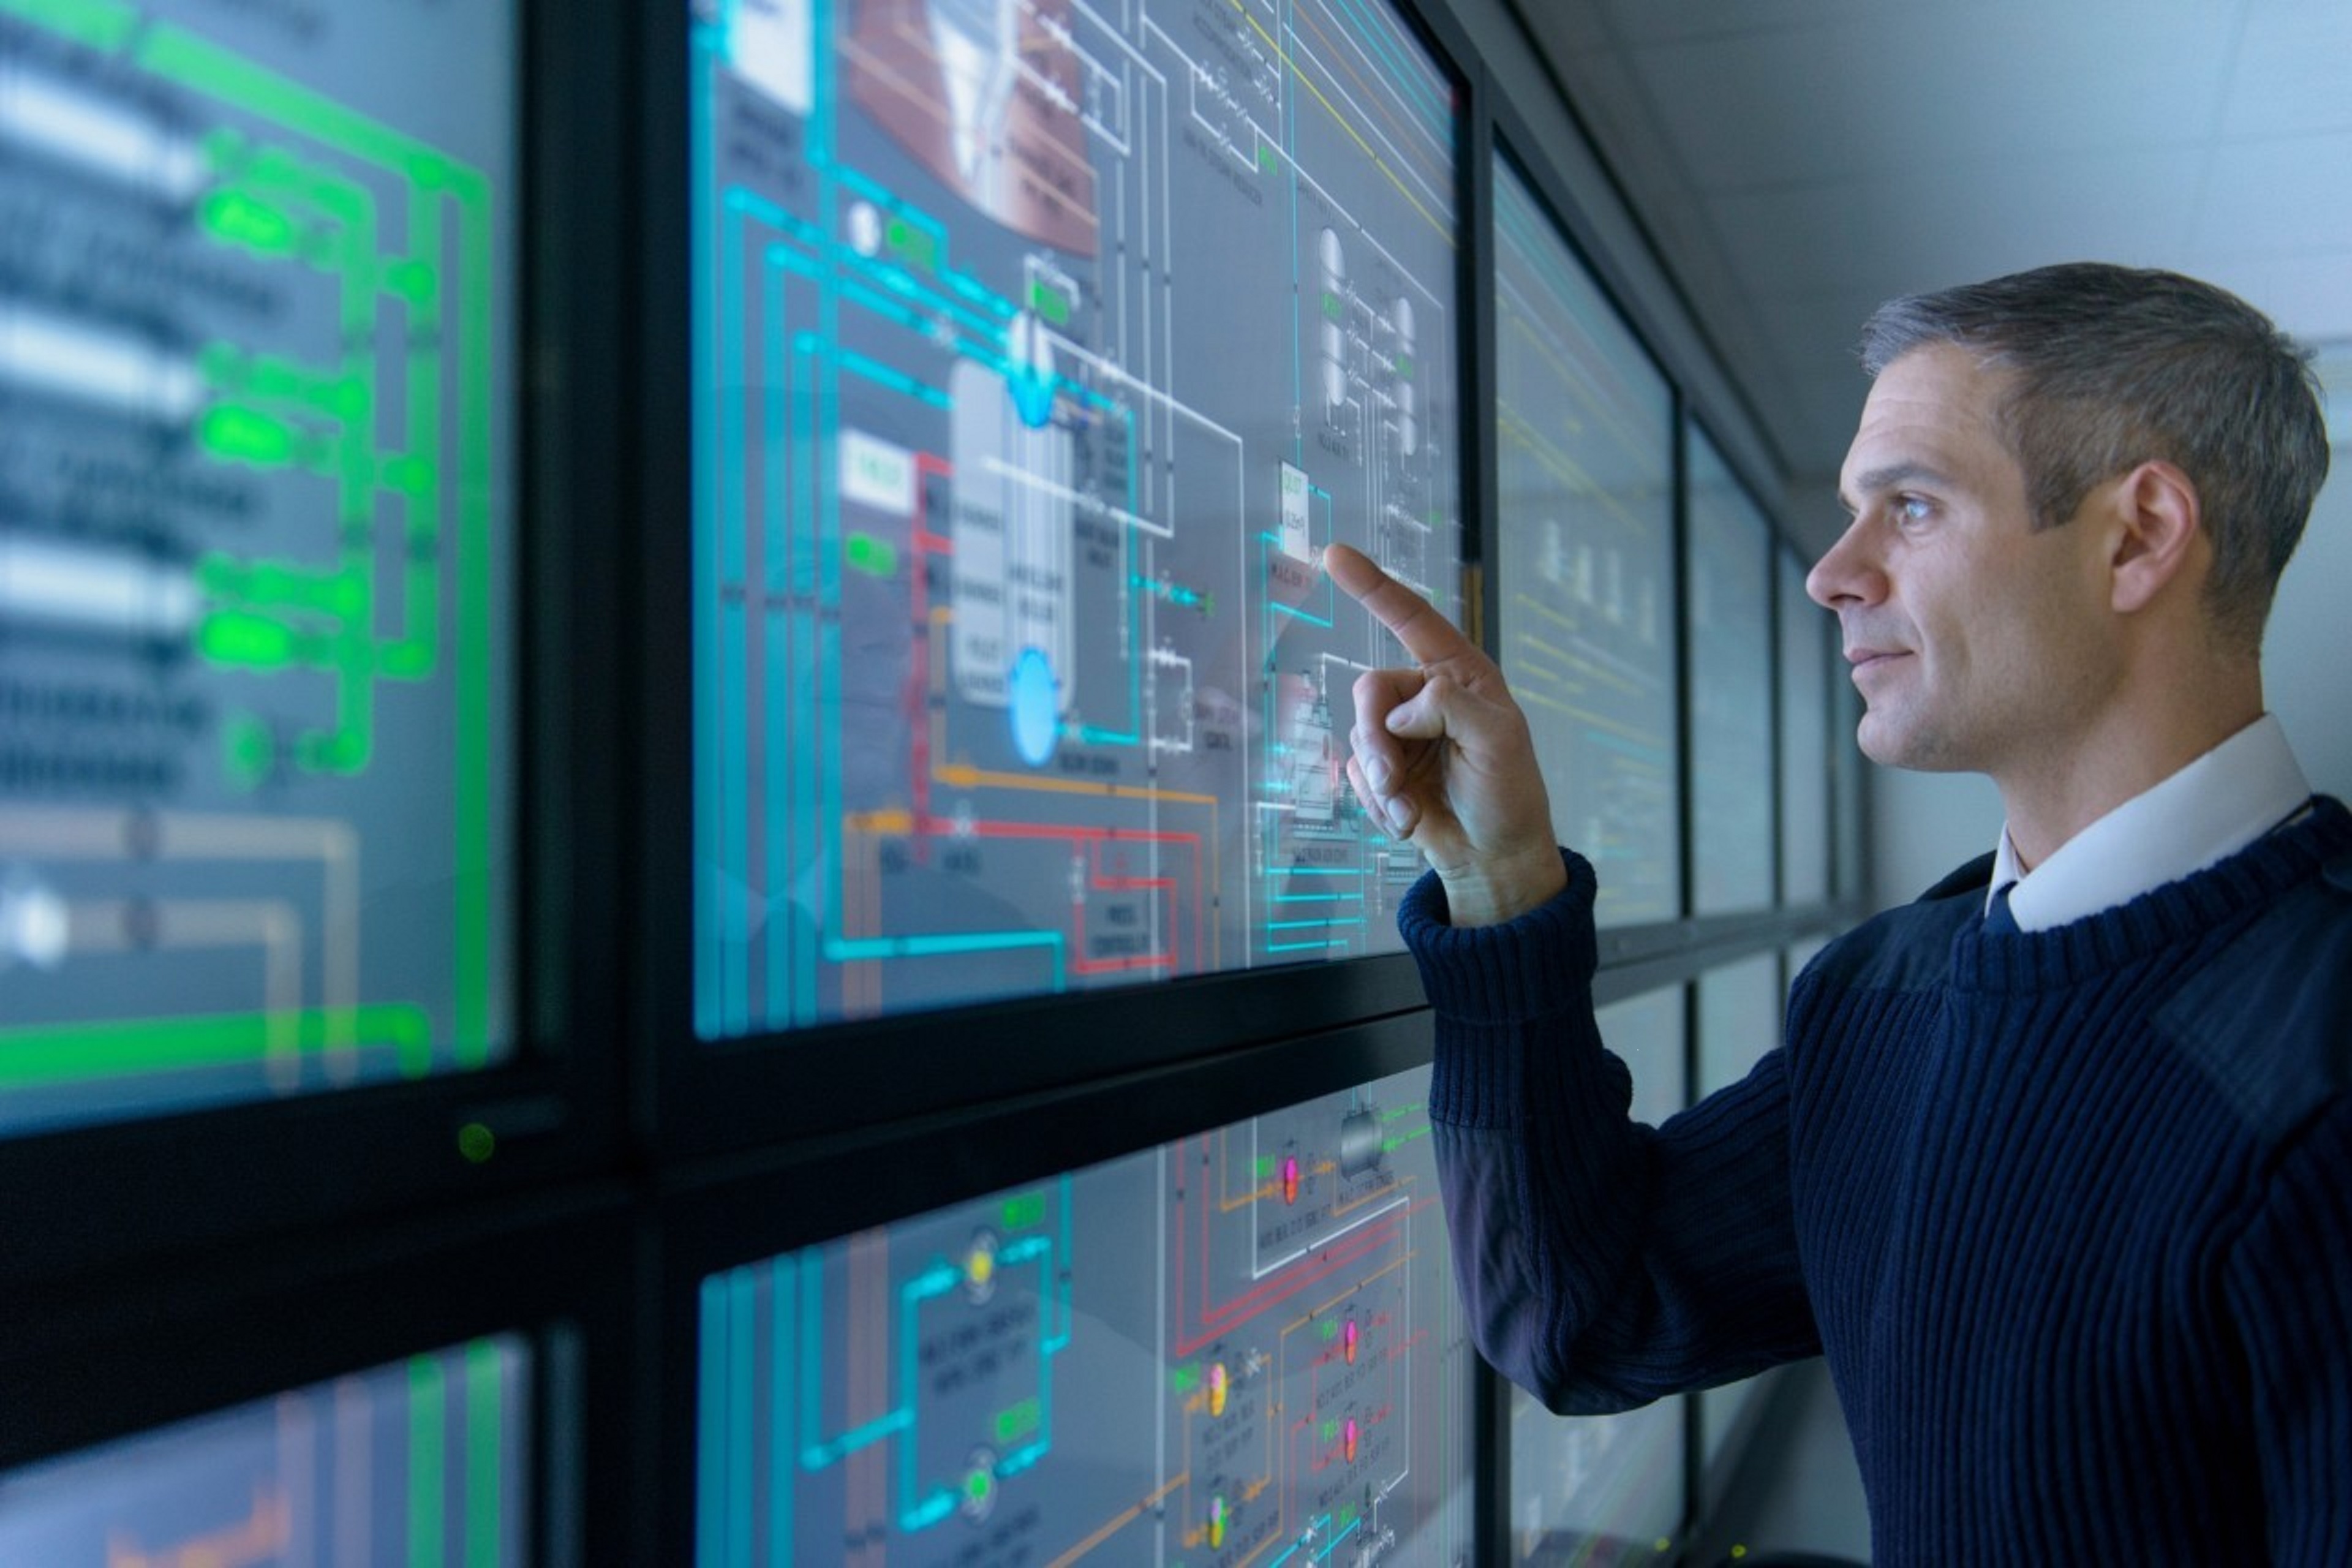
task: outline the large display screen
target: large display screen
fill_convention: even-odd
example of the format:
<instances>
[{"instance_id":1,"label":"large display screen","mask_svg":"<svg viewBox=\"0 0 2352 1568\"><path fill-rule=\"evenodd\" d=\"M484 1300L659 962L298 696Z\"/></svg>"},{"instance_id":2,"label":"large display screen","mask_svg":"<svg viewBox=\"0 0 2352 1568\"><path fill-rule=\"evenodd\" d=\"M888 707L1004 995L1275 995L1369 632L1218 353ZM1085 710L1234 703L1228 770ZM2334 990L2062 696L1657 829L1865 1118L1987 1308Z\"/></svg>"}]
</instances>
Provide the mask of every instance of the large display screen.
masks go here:
<instances>
[{"instance_id":1,"label":"large display screen","mask_svg":"<svg viewBox=\"0 0 2352 1568\"><path fill-rule=\"evenodd\" d=\"M0 1562L52 1568L269 1568L281 1564L466 1564L467 1568L523 1568L530 1561L531 1354L521 1340L498 1336L421 1355L0 1475Z\"/></svg>"},{"instance_id":2,"label":"large display screen","mask_svg":"<svg viewBox=\"0 0 2352 1568\"><path fill-rule=\"evenodd\" d=\"M1698 1036L1696 1095L1703 1097L1743 1079L1760 1058L1780 1044L1785 1000L1780 953L1769 952L1705 973L1697 982ZM1721 1457L1742 1413L1769 1373L1703 1391L1699 1396L1703 1459L1710 1467Z\"/></svg>"},{"instance_id":3,"label":"large display screen","mask_svg":"<svg viewBox=\"0 0 2352 1568\"><path fill-rule=\"evenodd\" d=\"M1524 1563L1592 1563L1659 1561L1675 1549L1687 1511L1685 1458L1685 1404L1681 1399L1662 1399L1640 1409L1609 1416L1555 1416L1525 1390L1512 1389L1509 1431L1512 1559ZM1605 1044L1633 1070L1634 1118L1654 1126L1685 1106L1685 991L1675 987L1599 1009L1595 1016Z\"/></svg>"},{"instance_id":4,"label":"large display screen","mask_svg":"<svg viewBox=\"0 0 2352 1568\"><path fill-rule=\"evenodd\" d=\"M1773 733L1770 524L1699 427L1686 422L1687 558L1685 594L1689 626L1694 914L1706 915L1769 907L1774 900Z\"/></svg>"},{"instance_id":5,"label":"large display screen","mask_svg":"<svg viewBox=\"0 0 2352 1568\"><path fill-rule=\"evenodd\" d=\"M1503 669L1533 728L1560 839L1590 858L1600 878L1595 919L1602 927L1671 919L1680 915L1672 390L1510 163L1498 157L1495 171L1495 300L1500 484L1496 597Z\"/></svg>"},{"instance_id":6,"label":"large display screen","mask_svg":"<svg viewBox=\"0 0 2352 1568\"><path fill-rule=\"evenodd\" d=\"M1301 1568L1309 1563L1468 1564L1473 1549L1474 1353L1457 1305L1426 1117L1426 1068L709 1278L702 1283L697 1559L700 1568L872 1560L988 1568L1076 1563Z\"/></svg>"},{"instance_id":7,"label":"large display screen","mask_svg":"<svg viewBox=\"0 0 2352 1568\"><path fill-rule=\"evenodd\" d=\"M1402 656L1317 569L1331 540L1358 546L1452 615L1458 591L1456 102L1432 54L1381 0L1307 0L1272 11L1223 1L698 0L691 23L695 179L694 834L696 1032L712 1039L947 1005L1349 955L1397 946L1392 910L1419 864L1362 818L1342 777L1354 675Z\"/></svg>"},{"instance_id":8,"label":"large display screen","mask_svg":"<svg viewBox=\"0 0 2352 1568\"><path fill-rule=\"evenodd\" d=\"M509 1051L509 621L515 39L511 3L226 5L191 0L0 0L0 1134L479 1067Z\"/></svg>"}]
</instances>

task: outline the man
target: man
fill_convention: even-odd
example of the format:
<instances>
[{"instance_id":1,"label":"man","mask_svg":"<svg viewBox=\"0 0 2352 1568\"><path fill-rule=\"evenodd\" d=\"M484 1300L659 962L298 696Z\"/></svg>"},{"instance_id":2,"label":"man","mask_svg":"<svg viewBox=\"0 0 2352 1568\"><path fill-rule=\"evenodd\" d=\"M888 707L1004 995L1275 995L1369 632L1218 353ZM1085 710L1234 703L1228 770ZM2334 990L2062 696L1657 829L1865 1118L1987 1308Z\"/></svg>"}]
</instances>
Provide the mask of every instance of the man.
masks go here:
<instances>
[{"instance_id":1,"label":"man","mask_svg":"<svg viewBox=\"0 0 2352 1568\"><path fill-rule=\"evenodd\" d=\"M1334 547L1328 571L1396 632L1419 666L1360 678L1349 775L1361 801L1423 850L1433 867L1400 913L1439 1020L1433 1100L1462 1287L1489 1359L1561 1412L1607 1412L1825 1351L1854 1436L1880 1563L2352 1561L2352 814L2311 792L2261 697L2262 621L2326 468L2326 436L2302 356L2242 301L2179 276L2088 265L2054 268L1884 306L1864 331L1872 389L1841 479L1853 523L1810 575L1811 596L1837 615L1865 710L1858 740L1880 763L1990 774L2009 818L1997 853L1830 945L1792 986L1784 1043L1743 1082L1654 1130L1628 1121L1630 1079L1592 1026L1592 868L1556 847L1524 720L1491 661L1360 554Z\"/></svg>"}]
</instances>

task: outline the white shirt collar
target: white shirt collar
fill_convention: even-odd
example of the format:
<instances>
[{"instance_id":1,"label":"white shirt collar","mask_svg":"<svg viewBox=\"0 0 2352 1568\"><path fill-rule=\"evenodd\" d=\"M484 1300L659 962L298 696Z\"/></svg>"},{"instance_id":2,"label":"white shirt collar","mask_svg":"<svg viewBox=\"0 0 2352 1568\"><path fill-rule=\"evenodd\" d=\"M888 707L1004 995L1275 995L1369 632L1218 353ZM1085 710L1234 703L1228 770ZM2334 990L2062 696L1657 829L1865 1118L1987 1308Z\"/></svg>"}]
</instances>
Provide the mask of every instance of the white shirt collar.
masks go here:
<instances>
[{"instance_id":1,"label":"white shirt collar","mask_svg":"<svg viewBox=\"0 0 2352 1568\"><path fill-rule=\"evenodd\" d=\"M2214 864L2259 839L2307 804L2313 792L2275 717L2268 713L2164 780L2086 826L2028 874L2021 875L2017 853L2004 824L1987 899L2013 881L2010 911L2024 932L2051 929L2108 909Z\"/></svg>"}]
</instances>

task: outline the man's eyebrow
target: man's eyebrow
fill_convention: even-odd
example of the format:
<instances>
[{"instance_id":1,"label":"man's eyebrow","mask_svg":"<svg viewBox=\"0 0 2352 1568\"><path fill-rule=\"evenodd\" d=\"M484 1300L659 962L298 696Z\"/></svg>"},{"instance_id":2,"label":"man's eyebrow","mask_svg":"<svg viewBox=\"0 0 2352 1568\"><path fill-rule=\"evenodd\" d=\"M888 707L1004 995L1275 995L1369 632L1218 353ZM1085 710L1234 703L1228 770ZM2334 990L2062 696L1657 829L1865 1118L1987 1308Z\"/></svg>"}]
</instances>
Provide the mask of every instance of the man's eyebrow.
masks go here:
<instances>
[{"instance_id":1,"label":"man's eyebrow","mask_svg":"<svg viewBox=\"0 0 2352 1568\"><path fill-rule=\"evenodd\" d=\"M1952 483L1946 474L1920 461L1906 460L1864 472L1856 478L1856 490L1864 495L1878 494L1903 485L1919 483L1947 488ZM1841 486L1839 500L1849 512L1859 510L1850 494Z\"/></svg>"}]
</instances>

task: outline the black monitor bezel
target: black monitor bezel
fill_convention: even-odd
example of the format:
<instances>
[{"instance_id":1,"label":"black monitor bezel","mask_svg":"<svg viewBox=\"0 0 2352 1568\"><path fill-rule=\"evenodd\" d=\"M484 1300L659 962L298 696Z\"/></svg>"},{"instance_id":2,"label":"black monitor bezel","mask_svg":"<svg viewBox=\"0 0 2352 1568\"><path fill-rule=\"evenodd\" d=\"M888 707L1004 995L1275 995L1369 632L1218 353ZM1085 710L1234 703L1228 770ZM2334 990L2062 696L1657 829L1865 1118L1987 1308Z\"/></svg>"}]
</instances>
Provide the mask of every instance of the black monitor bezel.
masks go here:
<instances>
[{"instance_id":1,"label":"black monitor bezel","mask_svg":"<svg viewBox=\"0 0 2352 1568\"><path fill-rule=\"evenodd\" d=\"M492 1215L444 1215L393 1231L309 1237L300 1248L239 1247L157 1281L99 1280L72 1289L38 1289L11 1296L0 1309L0 1471L62 1457L488 1335L520 1334L534 1353L529 1439L531 1561L551 1563L592 1561L582 1542L628 1540L647 1527L627 1498L643 1459L630 1450L644 1392L634 1304L642 1294L650 1248L621 1194L608 1191Z\"/></svg>"},{"instance_id":2,"label":"black monitor bezel","mask_svg":"<svg viewBox=\"0 0 2352 1568\"><path fill-rule=\"evenodd\" d=\"M693 1024L692 644L675 635L646 640L639 700L647 727L636 783L646 804L642 889L645 1065L636 1131L666 1160L700 1156L947 1110L1255 1046L1345 1023L1391 1017L1423 1005L1412 960L1395 952L1322 963L1237 971L1051 997L1022 997L713 1041L698 1039ZM641 447L652 515L686 518L691 497L690 226L688 28L653 25L644 40L643 68L655 88L639 121L645 312L640 337L649 415ZM1470 151L1479 110L1465 35L1444 6L1385 0L1416 34L1453 88L1457 132L1455 186L1460 221L1454 351L1464 375L1457 423L1465 557L1475 535L1474 327L1465 258L1474 251ZM689 626L692 609L686 531L653 529L640 560L644 588L636 617L650 628ZM969 1048L973 1041L1020 1041L1019 1050Z\"/></svg>"},{"instance_id":3,"label":"black monitor bezel","mask_svg":"<svg viewBox=\"0 0 2352 1568\"><path fill-rule=\"evenodd\" d=\"M1428 1065L1433 1047L1433 1019L1423 1011L1189 1061L1145 1068L1109 1079L1043 1090L980 1112L952 1110L905 1123L860 1130L766 1152L716 1161L668 1185L656 1210L663 1240L658 1296L660 1339L656 1562L690 1562L694 1552L699 1290L707 1277L1023 1183L1137 1152L1215 1127ZM1492 1523L1477 1510L1478 1562L1496 1561ZM921 1162L883 1157L910 1146L925 1150ZM1473 1479L1485 1486L1489 1468L1482 1458Z\"/></svg>"}]
</instances>

